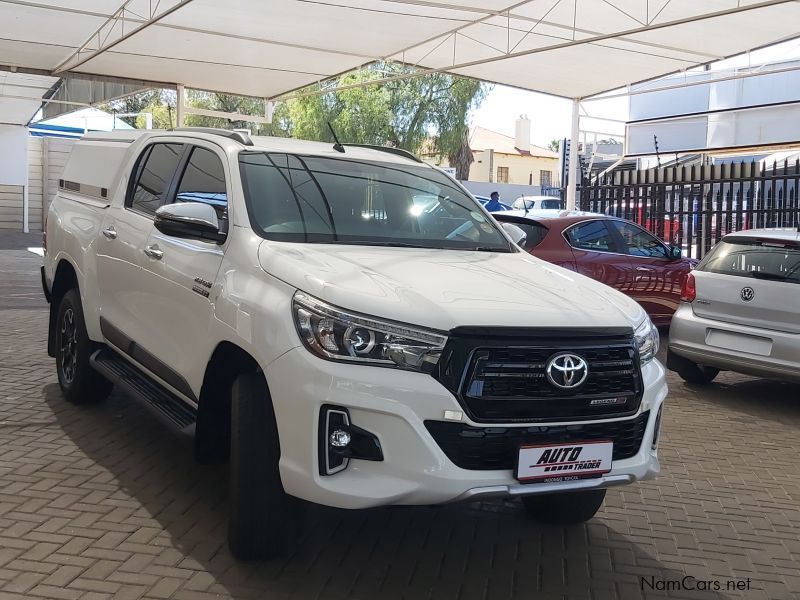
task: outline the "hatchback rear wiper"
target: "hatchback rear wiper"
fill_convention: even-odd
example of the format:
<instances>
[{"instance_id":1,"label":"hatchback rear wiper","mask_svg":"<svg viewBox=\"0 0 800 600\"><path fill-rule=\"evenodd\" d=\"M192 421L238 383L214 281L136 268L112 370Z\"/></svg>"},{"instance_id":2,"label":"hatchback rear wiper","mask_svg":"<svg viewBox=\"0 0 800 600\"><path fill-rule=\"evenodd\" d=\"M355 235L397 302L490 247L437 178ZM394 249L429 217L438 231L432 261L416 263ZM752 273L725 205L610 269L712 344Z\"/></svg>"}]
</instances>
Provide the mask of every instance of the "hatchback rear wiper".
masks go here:
<instances>
[{"instance_id":1,"label":"hatchback rear wiper","mask_svg":"<svg viewBox=\"0 0 800 600\"><path fill-rule=\"evenodd\" d=\"M788 277L788 275L781 274L764 271L751 271L750 273L753 278L763 279L770 280L786 280Z\"/></svg>"}]
</instances>

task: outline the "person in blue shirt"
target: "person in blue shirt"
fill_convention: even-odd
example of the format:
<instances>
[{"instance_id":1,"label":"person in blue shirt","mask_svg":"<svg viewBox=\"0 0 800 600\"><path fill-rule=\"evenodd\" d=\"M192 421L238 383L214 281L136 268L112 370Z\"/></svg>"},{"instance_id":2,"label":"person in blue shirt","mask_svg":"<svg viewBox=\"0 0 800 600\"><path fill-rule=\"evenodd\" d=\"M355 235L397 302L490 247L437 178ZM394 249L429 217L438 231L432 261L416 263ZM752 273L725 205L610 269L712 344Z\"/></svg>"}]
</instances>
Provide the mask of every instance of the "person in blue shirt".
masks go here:
<instances>
[{"instance_id":1,"label":"person in blue shirt","mask_svg":"<svg viewBox=\"0 0 800 600\"><path fill-rule=\"evenodd\" d=\"M487 211L492 212L501 210L502 206L499 200L499 194L497 191L493 191L490 195L490 200L486 203L485 207Z\"/></svg>"}]
</instances>

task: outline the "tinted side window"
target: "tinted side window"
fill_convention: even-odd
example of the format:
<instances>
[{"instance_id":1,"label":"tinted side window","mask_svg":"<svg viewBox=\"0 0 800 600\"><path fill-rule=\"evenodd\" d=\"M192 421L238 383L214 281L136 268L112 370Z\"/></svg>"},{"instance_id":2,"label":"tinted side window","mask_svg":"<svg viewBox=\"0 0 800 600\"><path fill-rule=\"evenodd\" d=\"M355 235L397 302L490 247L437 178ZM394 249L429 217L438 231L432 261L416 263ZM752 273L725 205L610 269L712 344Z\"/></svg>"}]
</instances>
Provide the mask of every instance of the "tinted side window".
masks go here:
<instances>
[{"instance_id":1,"label":"tinted side window","mask_svg":"<svg viewBox=\"0 0 800 600\"><path fill-rule=\"evenodd\" d=\"M615 251L612 237L603 220L595 220L586 223L580 224L569 229L566 233L569 242L573 247L589 251Z\"/></svg>"},{"instance_id":2,"label":"tinted side window","mask_svg":"<svg viewBox=\"0 0 800 600\"><path fill-rule=\"evenodd\" d=\"M545 237L548 231L546 227L540 224L512 222L513 224L521 228L526 234L526 240L523 247L527 250L535 248Z\"/></svg>"},{"instance_id":3,"label":"tinted side window","mask_svg":"<svg viewBox=\"0 0 800 600\"><path fill-rule=\"evenodd\" d=\"M173 174L177 166L180 155L183 149L183 144L174 144L158 143L151 146L143 153L136 171L136 181L133 187L131 196L128 200L127 206L146 214L153 215L157 209L166 202L166 194Z\"/></svg>"},{"instance_id":4,"label":"tinted side window","mask_svg":"<svg viewBox=\"0 0 800 600\"><path fill-rule=\"evenodd\" d=\"M180 181L175 199L176 202L200 202L209 204L214 207L219 218L227 218L228 197L223 166L219 157L213 152L207 149L199 147L194 147Z\"/></svg>"},{"instance_id":5,"label":"tinted side window","mask_svg":"<svg viewBox=\"0 0 800 600\"><path fill-rule=\"evenodd\" d=\"M655 236L635 225L619 221L612 221L612 225L619 233L622 237L626 252L632 256L668 259L668 254L664 245Z\"/></svg>"}]
</instances>

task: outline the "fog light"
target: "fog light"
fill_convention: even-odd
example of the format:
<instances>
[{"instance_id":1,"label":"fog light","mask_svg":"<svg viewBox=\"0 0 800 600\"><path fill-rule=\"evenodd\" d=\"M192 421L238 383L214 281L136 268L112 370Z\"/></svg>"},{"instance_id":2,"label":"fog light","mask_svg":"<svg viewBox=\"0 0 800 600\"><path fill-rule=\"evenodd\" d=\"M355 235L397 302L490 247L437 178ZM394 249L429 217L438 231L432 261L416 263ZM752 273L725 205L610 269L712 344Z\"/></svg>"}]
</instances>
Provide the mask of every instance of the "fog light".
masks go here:
<instances>
[{"instance_id":1,"label":"fog light","mask_svg":"<svg viewBox=\"0 0 800 600\"><path fill-rule=\"evenodd\" d=\"M320 475L329 476L346 469L351 459L374 461L383 461L383 453L379 440L374 434L355 425L351 421L348 409L344 407L329 405L323 405L320 409L318 446L319 468Z\"/></svg>"},{"instance_id":2,"label":"fog light","mask_svg":"<svg viewBox=\"0 0 800 600\"><path fill-rule=\"evenodd\" d=\"M337 429L330 434L330 443L332 447L342 448L348 446L351 440L350 434L346 431L339 429Z\"/></svg>"}]
</instances>

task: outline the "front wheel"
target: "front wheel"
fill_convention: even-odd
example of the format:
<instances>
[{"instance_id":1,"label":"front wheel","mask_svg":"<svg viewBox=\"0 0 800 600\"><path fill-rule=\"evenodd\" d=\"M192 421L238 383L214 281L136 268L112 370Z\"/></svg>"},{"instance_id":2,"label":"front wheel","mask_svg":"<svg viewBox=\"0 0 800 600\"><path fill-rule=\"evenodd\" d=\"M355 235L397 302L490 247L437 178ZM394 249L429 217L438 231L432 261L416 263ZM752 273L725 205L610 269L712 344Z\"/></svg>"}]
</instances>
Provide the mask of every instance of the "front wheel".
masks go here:
<instances>
[{"instance_id":1,"label":"front wheel","mask_svg":"<svg viewBox=\"0 0 800 600\"><path fill-rule=\"evenodd\" d=\"M280 446L276 421L268 388L262 373L241 374L233 383L231 397L230 508L228 539L230 550L237 559L250 560L271 558L285 554L298 530L301 519L300 501L289 496L284 492L279 471Z\"/></svg>"},{"instance_id":2,"label":"front wheel","mask_svg":"<svg viewBox=\"0 0 800 600\"><path fill-rule=\"evenodd\" d=\"M110 394L113 384L92 368L90 362L90 356L97 346L88 338L79 295L77 289L71 289L64 294L58 306L55 335L55 350L58 381L65 398L70 402L77 404L90 404L102 401Z\"/></svg>"},{"instance_id":3,"label":"front wheel","mask_svg":"<svg viewBox=\"0 0 800 600\"><path fill-rule=\"evenodd\" d=\"M606 493L605 489L527 496L523 496L522 501L529 515L539 522L547 524L559 524L566 525L582 523L593 518L600 508L604 500Z\"/></svg>"}]
</instances>

